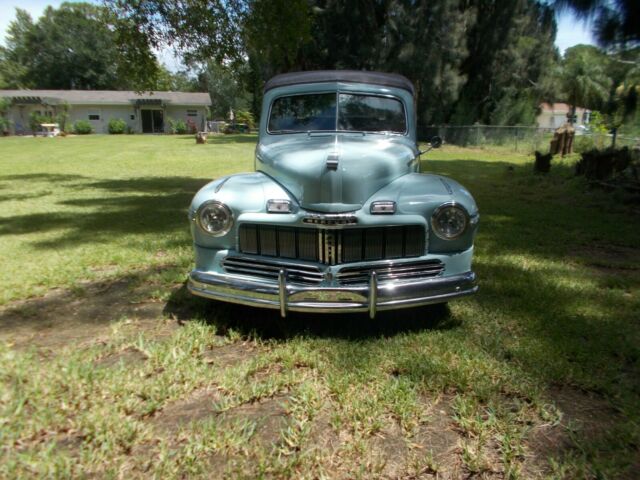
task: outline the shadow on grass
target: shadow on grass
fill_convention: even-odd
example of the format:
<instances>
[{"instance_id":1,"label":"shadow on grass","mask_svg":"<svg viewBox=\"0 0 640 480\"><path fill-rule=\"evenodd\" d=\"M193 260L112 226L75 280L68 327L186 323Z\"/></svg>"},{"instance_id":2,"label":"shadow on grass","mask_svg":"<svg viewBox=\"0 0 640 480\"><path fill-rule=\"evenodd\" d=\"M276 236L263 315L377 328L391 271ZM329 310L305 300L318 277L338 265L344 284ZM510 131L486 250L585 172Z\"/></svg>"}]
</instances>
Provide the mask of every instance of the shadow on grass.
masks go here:
<instances>
[{"instance_id":1,"label":"shadow on grass","mask_svg":"<svg viewBox=\"0 0 640 480\"><path fill-rule=\"evenodd\" d=\"M207 143L211 145L220 144L248 143L257 144L258 140L258 136L255 134L219 134L217 135L213 135L208 137Z\"/></svg>"},{"instance_id":2,"label":"shadow on grass","mask_svg":"<svg viewBox=\"0 0 640 480\"><path fill-rule=\"evenodd\" d=\"M442 304L390 312L380 312L372 321L367 314L322 314L290 312L286 318L282 318L277 310L258 308L204 299L193 295L186 289L186 282L181 288L173 292L165 306L164 313L177 319L181 322L199 319L215 326L217 332L223 335L232 330L246 337L277 340L285 340L301 336L307 337L361 339L392 336L404 333L435 329L444 330L454 328L458 325L451 316L447 304Z\"/></svg>"},{"instance_id":3,"label":"shadow on grass","mask_svg":"<svg viewBox=\"0 0 640 480\"><path fill-rule=\"evenodd\" d=\"M90 192L95 190L95 196L88 198L80 198L60 201L60 205L82 208L81 213L74 209L56 212L36 213L6 217L0 220L0 235L42 233L59 230L65 233L53 240L36 241L34 245L39 248L47 249L53 246L69 246L100 241L114 235L123 235L156 233L161 238L171 238L175 232L182 231L186 234L188 227L186 215L191 200L196 192L212 179L184 177L148 177L128 179L116 179L96 181L82 177L37 174L39 175L12 176L12 182L24 181L26 191L31 180L58 182L73 181L65 187Z\"/></svg>"},{"instance_id":4,"label":"shadow on grass","mask_svg":"<svg viewBox=\"0 0 640 480\"><path fill-rule=\"evenodd\" d=\"M211 145L220 144L244 144L248 143L257 144L258 140L258 134L212 134L207 137L207 144ZM176 137L182 140L187 140L195 143L195 135L184 135Z\"/></svg>"}]
</instances>

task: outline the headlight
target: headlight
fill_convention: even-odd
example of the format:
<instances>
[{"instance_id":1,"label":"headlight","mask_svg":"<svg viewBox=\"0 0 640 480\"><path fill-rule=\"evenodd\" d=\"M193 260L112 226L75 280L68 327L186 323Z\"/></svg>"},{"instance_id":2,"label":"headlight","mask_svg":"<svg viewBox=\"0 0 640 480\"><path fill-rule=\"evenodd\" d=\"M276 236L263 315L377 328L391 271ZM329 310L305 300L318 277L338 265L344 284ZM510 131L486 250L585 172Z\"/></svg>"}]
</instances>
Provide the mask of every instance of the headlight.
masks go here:
<instances>
[{"instance_id":1,"label":"headlight","mask_svg":"<svg viewBox=\"0 0 640 480\"><path fill-rule=\"evenodd\" d=\"M225 235L231 228L233 224L233 215L227 206L220 202L216 201L210 201L201 205L198 210L196 216L196 221L201 229L208 234L216 237Z\"/></svg>"},{"instance_id":2,"label":"headlight","mask_svg":"<svg viewBox=\"0 0 640 480\"><path fill-rule=\"evenodd\" d=\"M438 237L447 240L451 240L459 237L465 232L469 223L469 216L466 210L461 206L451 203L445 203L435 210L431 218L431 225L434 232Z\"/></svg>"}]
</instances>

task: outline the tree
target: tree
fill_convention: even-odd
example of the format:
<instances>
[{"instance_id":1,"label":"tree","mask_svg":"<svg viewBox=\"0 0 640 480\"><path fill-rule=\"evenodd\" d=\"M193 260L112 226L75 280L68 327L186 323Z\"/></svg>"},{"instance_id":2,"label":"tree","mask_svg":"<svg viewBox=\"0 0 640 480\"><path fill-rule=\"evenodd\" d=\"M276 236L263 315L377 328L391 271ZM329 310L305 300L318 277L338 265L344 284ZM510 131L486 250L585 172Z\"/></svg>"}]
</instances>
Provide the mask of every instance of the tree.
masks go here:
<instances>
[{"instance_id":1,"label":"tree","mask_svg":"<svg viewBox=\"0 0 640 480\"><path fill-rule=\"evenodd\" d=\"M34 27L33 20L27 11L17 8L16 11L16 18L9 24L6 37L6 47L0 47L0 70L2 73L5 88L33 88L34 84L33 79L28 76L28 66L30 61L31 45L30 35Z\"/></svg>"},{"instance_id":2,"label":"tree","mask_svg":"<svg viewBox=\"0 0 640 480\"><path fill-rule=\"evenodd\" d=\"M577 106L593 109L600 109L609 97L612 81L606 73L607 57L596 47L585 45L579 45L566 50L563 62L563 68L561 80L562 89L566 99L571 107L571 115L573 118Z\"/></svg>"},{"instance_id":3,"label":"tree","mask_svg":"<svg viewBox=\"0 0 640 480\"><path fill-rule=\"evenodd\" d=\"M534 122L536 109L541 100L552 95L553 85L549 80L559 59L554 46L556 27L552 9L544 5L526 0L472 0L474 15L466 39L468 54L462 66L462 71L468 79L452 116L452 123L469 124L476 122L503 124L530 124Z\"/></svg>"},{"instance_id":4,"label":"tree","mask_svg":"<svg viewBox=\"0 0 640 480\"><path fill-rule=\"evenodd\" d=\"M243 89L236 72L230 68L213 62L208 63L206 73L207 84L211 100L211 112L213 117L223 119L228 117L229 111L245 107L245 103L242 98L243 96Z\"/></svg>"},{"instance_id":5,"label":"tree","mask_svg":"<svg viewBox=\"0 0 640 480\"><path fill-rule=\"evenodd\" d=\"M6 46L0 53L0 60L6 86L18 88L81 89L126 89L134 86L128 77L121 75L118 68L121 62L116 44L116 35L110 26L112 22L107 11L101 7L85 3L63 3L58 9L47 7L37 22L33 22L28 12L16 8L16 18L9 26Z\"/></svg>"},{"instance_id":6,"label":"tree","mask_svg":"<svg viewBox=\"0 0 640 480\"><path fill-rule=\"evenodd\" d=\"M206 90L206 83L202 86L202 82L197 78L185 71L171 72L165 66L160 65L158 68L158 74L153 90L164 91L200 92L201 91Z\"/></svg>"},{"instance_id":7,"label":"tree","mask_svg":"<svg viewBox=\"0 0 640 480\"><path fill-rule=\"evenodd\" d=\"M204 64L211 60L219 64L242 63L244 56L244 45L241 36L241 23L246 13L247 5L246 0L186 0L182 1L170 0L103 0L114 19L114 27L120 54L125 60L122 64L122 71L140 84L155 80L158 74L158 66L149 55L150 50L169 46L182 57L187 65Z\"/></svg>"},{"instance_id":8,"label":"tree","mask_svg":"<svg viewBox=\"0 0 640 480\"><path fill-rule=\"evenodd\" d=\"M377 68L398 72L408 77L415 84L417 99L417 111L421 124L446 123L450 117L453 108L468 78L460 68L468 54L466 42L466 29L472 19L472 13L464 8L463 2L456 0L444 0L436 1L422 0L415 2L404 0L395 0L390 2L384 15L378 13L377 18L381 24L379 31L381 57L375 63ZM359 34L365 36L367 31Z\"/></svg>"},{"instance_id":9,"label":"tree","mask_svg":"<svg viewBox=\"0 0 640 480\"><path fill-rule=\"evenodd\" d=\"M414 82L417 92L418 112L423 123L462 122L532 122L539 101L551 95L550 79L558 59L553 44L555 33L555 20L549 6L535 0L281 0L209 0L205 2L161 0L126 2L122 0L106 0L118 21L117 31L132 32L127 38L130 49L138 42L147 46L171 45L192 65L208 65L208 83L231 93L233 83L244 86L250 93L251 110L258 115L263 83L274 74L290 71L318 69L372 69L401 73ZM222 108L226 100L219 98L217 104ZM149 69L148 76L157 73ZM232 83L224 75L233 77Z\"/></svg>"}]
</instances>

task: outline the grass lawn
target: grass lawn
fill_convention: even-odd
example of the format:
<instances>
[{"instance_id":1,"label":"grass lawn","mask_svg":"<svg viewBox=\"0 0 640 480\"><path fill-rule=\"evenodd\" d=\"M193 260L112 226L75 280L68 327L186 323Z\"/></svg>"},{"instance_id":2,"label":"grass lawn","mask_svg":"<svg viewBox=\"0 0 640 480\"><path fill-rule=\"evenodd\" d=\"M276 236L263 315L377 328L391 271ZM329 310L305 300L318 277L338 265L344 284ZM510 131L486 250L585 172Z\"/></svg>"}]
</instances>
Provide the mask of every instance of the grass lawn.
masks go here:
<instances>
[{"instance_id":1,"label":"grass lawn","mask_svg":"<svg viewBox=\"0 0 640 480\"><path fill-rule=\"evenodd\" d=\"M422 169L451 176L470 188L482 214L474 264L482 288L476 296L438 307L388 313L371 322L366 315L325 316L295 314L283 321L275 313L191 298L183 284L193 260L186 212L191 196L213 177L252 169L254 136L225 136L197 146L192 137L152 136L90 136L52 139L0 138L0 423L0 478L47 477L373 478L637 478L640 469L640 217L638 211L572 177L572 158L555 164L549 176L534 176L529 156L507 152L446 147L428 154Z\"/></svg>"}]
</instances>

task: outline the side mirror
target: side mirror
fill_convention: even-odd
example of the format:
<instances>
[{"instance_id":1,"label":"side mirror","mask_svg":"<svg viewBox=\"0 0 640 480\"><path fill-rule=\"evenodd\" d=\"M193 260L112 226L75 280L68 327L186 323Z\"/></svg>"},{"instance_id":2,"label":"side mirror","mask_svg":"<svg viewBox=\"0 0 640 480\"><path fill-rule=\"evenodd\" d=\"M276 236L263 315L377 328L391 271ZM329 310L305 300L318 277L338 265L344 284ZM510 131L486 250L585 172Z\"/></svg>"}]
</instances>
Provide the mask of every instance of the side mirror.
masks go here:
<instances>
[{"instance_id":1,"label":"side mirror","mask_svg":"<svg viewBox=\"0 0 640 480\"><path fill-rule=\"evenodd\" d=\"M439 148L443 143L443 142L442 138L438 136L433 136L429 143L429 148L425 150L421 151L419 151L418 155L421 155L426 153L435 148Z\"/></svg>"}]
</instances>

